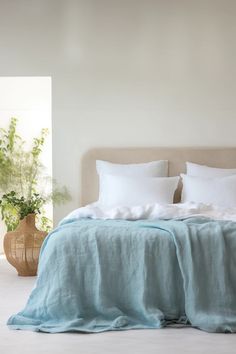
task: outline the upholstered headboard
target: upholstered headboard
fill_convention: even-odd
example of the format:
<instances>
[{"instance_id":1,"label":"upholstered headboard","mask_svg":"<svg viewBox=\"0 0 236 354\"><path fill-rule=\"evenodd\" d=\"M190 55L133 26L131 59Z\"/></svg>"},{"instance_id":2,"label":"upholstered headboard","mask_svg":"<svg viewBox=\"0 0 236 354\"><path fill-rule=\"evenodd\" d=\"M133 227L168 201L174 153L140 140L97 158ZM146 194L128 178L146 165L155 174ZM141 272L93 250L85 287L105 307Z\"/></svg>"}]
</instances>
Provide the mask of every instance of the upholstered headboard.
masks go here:
<instances>
[{"instance_id":1,"label":"upholstered headboard","mask_svg":"<svg viewBox=\"0 0 236 354\"><path fill-rule=\"evenodd\" d=\"M215 167L226 168L236 168L236 148L158 148L155 147L151 148L99 148L90 150L82 156L81 183L81 203L84 205L96 201L98 197L98 177L96 171L96 160L98 159L118 163L140 163L163 159L169 160L169 176L174 176L179 174L185 172L185 162L188 161ZM175 202L180 201L181 185L180 183L175 196Z\"/></svg>"}]
</instances>

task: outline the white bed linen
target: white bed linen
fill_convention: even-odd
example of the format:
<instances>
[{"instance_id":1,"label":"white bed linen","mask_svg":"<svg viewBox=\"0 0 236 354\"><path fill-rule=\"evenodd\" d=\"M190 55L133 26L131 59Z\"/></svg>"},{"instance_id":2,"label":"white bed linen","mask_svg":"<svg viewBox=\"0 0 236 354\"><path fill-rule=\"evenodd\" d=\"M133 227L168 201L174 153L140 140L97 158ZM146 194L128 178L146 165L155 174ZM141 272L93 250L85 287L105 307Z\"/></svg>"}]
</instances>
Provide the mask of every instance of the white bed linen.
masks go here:
<instances>
[{"instance_id":1,"label":"white bed linen","mask_svg":"<svg viewBox=\"0 0 236 354\"><path fill-rule=\"evenodd\" d=\"M185 174L181 174L183 184L183 188L181 198L182 203L190 202L201 203L217 205L227 208L236 207L236 175L232 175L224 177L216 178L206 178L193 176L189 176Z\"/></svg>"},{"instance_id":2,"label":"white bed linen","mask_svg":"<svg viewBox=\"0 0 236 354\"><path fill-rule=\"evenodd\" d=\"M168 177L168 160L162 160L147 162L148 163L126 164L112 163L108 161L96 160L96 167L98 175L105 174L120 176L141 177Z\"/></svg>"},{"instance_id":3,"label":"white bed linen","mask_svg":"<svg viewBox=\"0 0 236 354\"><path fill-rule=\"evenodd\" d=\"M149 219L179 219L192 217L196 216L201 217L208 217L217 220L229 220L236 221L236 207L232 208L221 208L213 205L200 203L194 203L190 202L186 203L172 204L163 205L159 204L151 204L143 206L127 207L119 207L107 209L103 207L97 202L75 210L68 214L64 220L74 218L110 219L124 219L128 220Z\"/></svg>"},{"instance_id":4,"label":"white bed linen","mask_svg":"<svg viewBox=\"0 0 236 354\"><path fill-rule=\"evenodd\" d=\"M186 162L187 175L191 176L207 178L217 178L230 176L236 174L236 169L231 169L219 168L211 167L190 162Z\"/></svg>"},{"instance_id":5,"label":"white bed linen","mask_svg":"<svg viewBox=\"0 0 236 354\"><path fill-rule=\"evenodd\" d=\"M173 177L133 177L119 176L104 174L100 176L100 183L99 198L98 202L108 208L113 208L125 205L126 206L132 207L136 205L142 205L154 203L168 204L173 202L175 190L176 190L179 180L179 176Z\"/></svg>"}]
</instances>

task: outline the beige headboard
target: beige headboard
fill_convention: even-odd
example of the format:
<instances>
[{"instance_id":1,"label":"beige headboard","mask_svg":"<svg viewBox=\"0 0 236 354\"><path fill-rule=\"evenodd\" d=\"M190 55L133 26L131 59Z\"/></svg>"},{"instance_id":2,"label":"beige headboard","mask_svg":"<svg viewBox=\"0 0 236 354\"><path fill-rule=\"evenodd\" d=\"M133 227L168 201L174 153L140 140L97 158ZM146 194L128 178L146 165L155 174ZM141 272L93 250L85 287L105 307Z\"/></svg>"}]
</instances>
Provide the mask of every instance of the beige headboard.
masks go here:
<instances>
[{"instance_id":1,"label":"beige headboard","mask_svg":"<svg viewBox=\"0 0 236 354\"><path fill-rule=\"evenodd\" d=\"M96 171L96 165L95 163L97 159L118 163L140 163L162 159L169 160L169 176L174 176L179 174L185 172L185 162L188 161L215 167L226 168L236 168L236 148L157 148L99 148L90 150L82 157L81 182L81 201L83 205L96 201L98 197L98 177ZM181 184L180 184L176 193L175 198L176 203L180 200Z\"/></svg>"}]
</instances>

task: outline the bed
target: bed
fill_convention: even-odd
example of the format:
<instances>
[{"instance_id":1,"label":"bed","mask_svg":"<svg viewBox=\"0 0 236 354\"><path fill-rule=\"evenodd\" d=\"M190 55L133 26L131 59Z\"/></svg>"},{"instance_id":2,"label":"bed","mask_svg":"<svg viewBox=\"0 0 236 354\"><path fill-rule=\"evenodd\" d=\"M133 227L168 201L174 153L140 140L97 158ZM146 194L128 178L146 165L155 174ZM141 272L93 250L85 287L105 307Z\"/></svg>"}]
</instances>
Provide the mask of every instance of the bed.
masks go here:
<instances>
[{"instance_id":1,"label":"bed","mask_svg":"<svg viewBox=\"0 0 236 354\"><path fill-rule=\"evenodd\" d=\"M24 309L17 314L11 316L8 322L9 328L47 332L51 333L72 331L90 333L106 331L148 328L161 328L171 325L183 326L187 325L211 332L236 332L236 220L236 209L231 208L223 213L218 212L218 217L213 220L212 215L216 216L216 210L206 209L182 208L177 204L166 207L155 206L146 208L126 209L126 217L121 217L120 210L111 213L106 211L102 217L100 208L84 207L66 217L52 233L46 238L41 251L37 281ZM186 161L224 168L236 168L236 148L217 149L161 148L143 149L95 149L88 152L82 160L82 201L85 206L97 199L98 183L95 168L95 160L99 159L122 163L143 162L161 159L169 160L169 175L174 176L184 172ZM181 183L174 196L177 203L180 199ZM155 216L150 218L146 214Z\"/></svg>"}]
</instances>

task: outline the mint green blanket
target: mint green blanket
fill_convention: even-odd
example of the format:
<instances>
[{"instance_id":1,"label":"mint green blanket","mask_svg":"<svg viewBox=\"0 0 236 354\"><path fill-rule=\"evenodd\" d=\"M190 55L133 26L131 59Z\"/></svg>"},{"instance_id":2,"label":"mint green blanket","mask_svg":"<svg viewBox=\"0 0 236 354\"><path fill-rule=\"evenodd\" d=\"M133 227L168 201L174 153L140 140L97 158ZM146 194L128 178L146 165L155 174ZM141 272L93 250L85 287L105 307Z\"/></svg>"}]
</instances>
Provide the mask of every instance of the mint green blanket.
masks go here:
<instances>
[{"instance_id":1,"label":"mint green blanket","mask_svg":"<svg viewBox=\"0 0 236 354\"><path fill-rule=\"evenodd\" d=\"M150 221L92 220L88 219L72 220L63 223L48 236L42 247L37 281L24 310L8 319L8 326L13 329L22 329L47 332L65 332L70 331L95 332L143 328L161 328L170 324L183 323L211 332L236 332L236 222L214 221L193 218L183 221Z\"/></svg>"}]
</instances>

